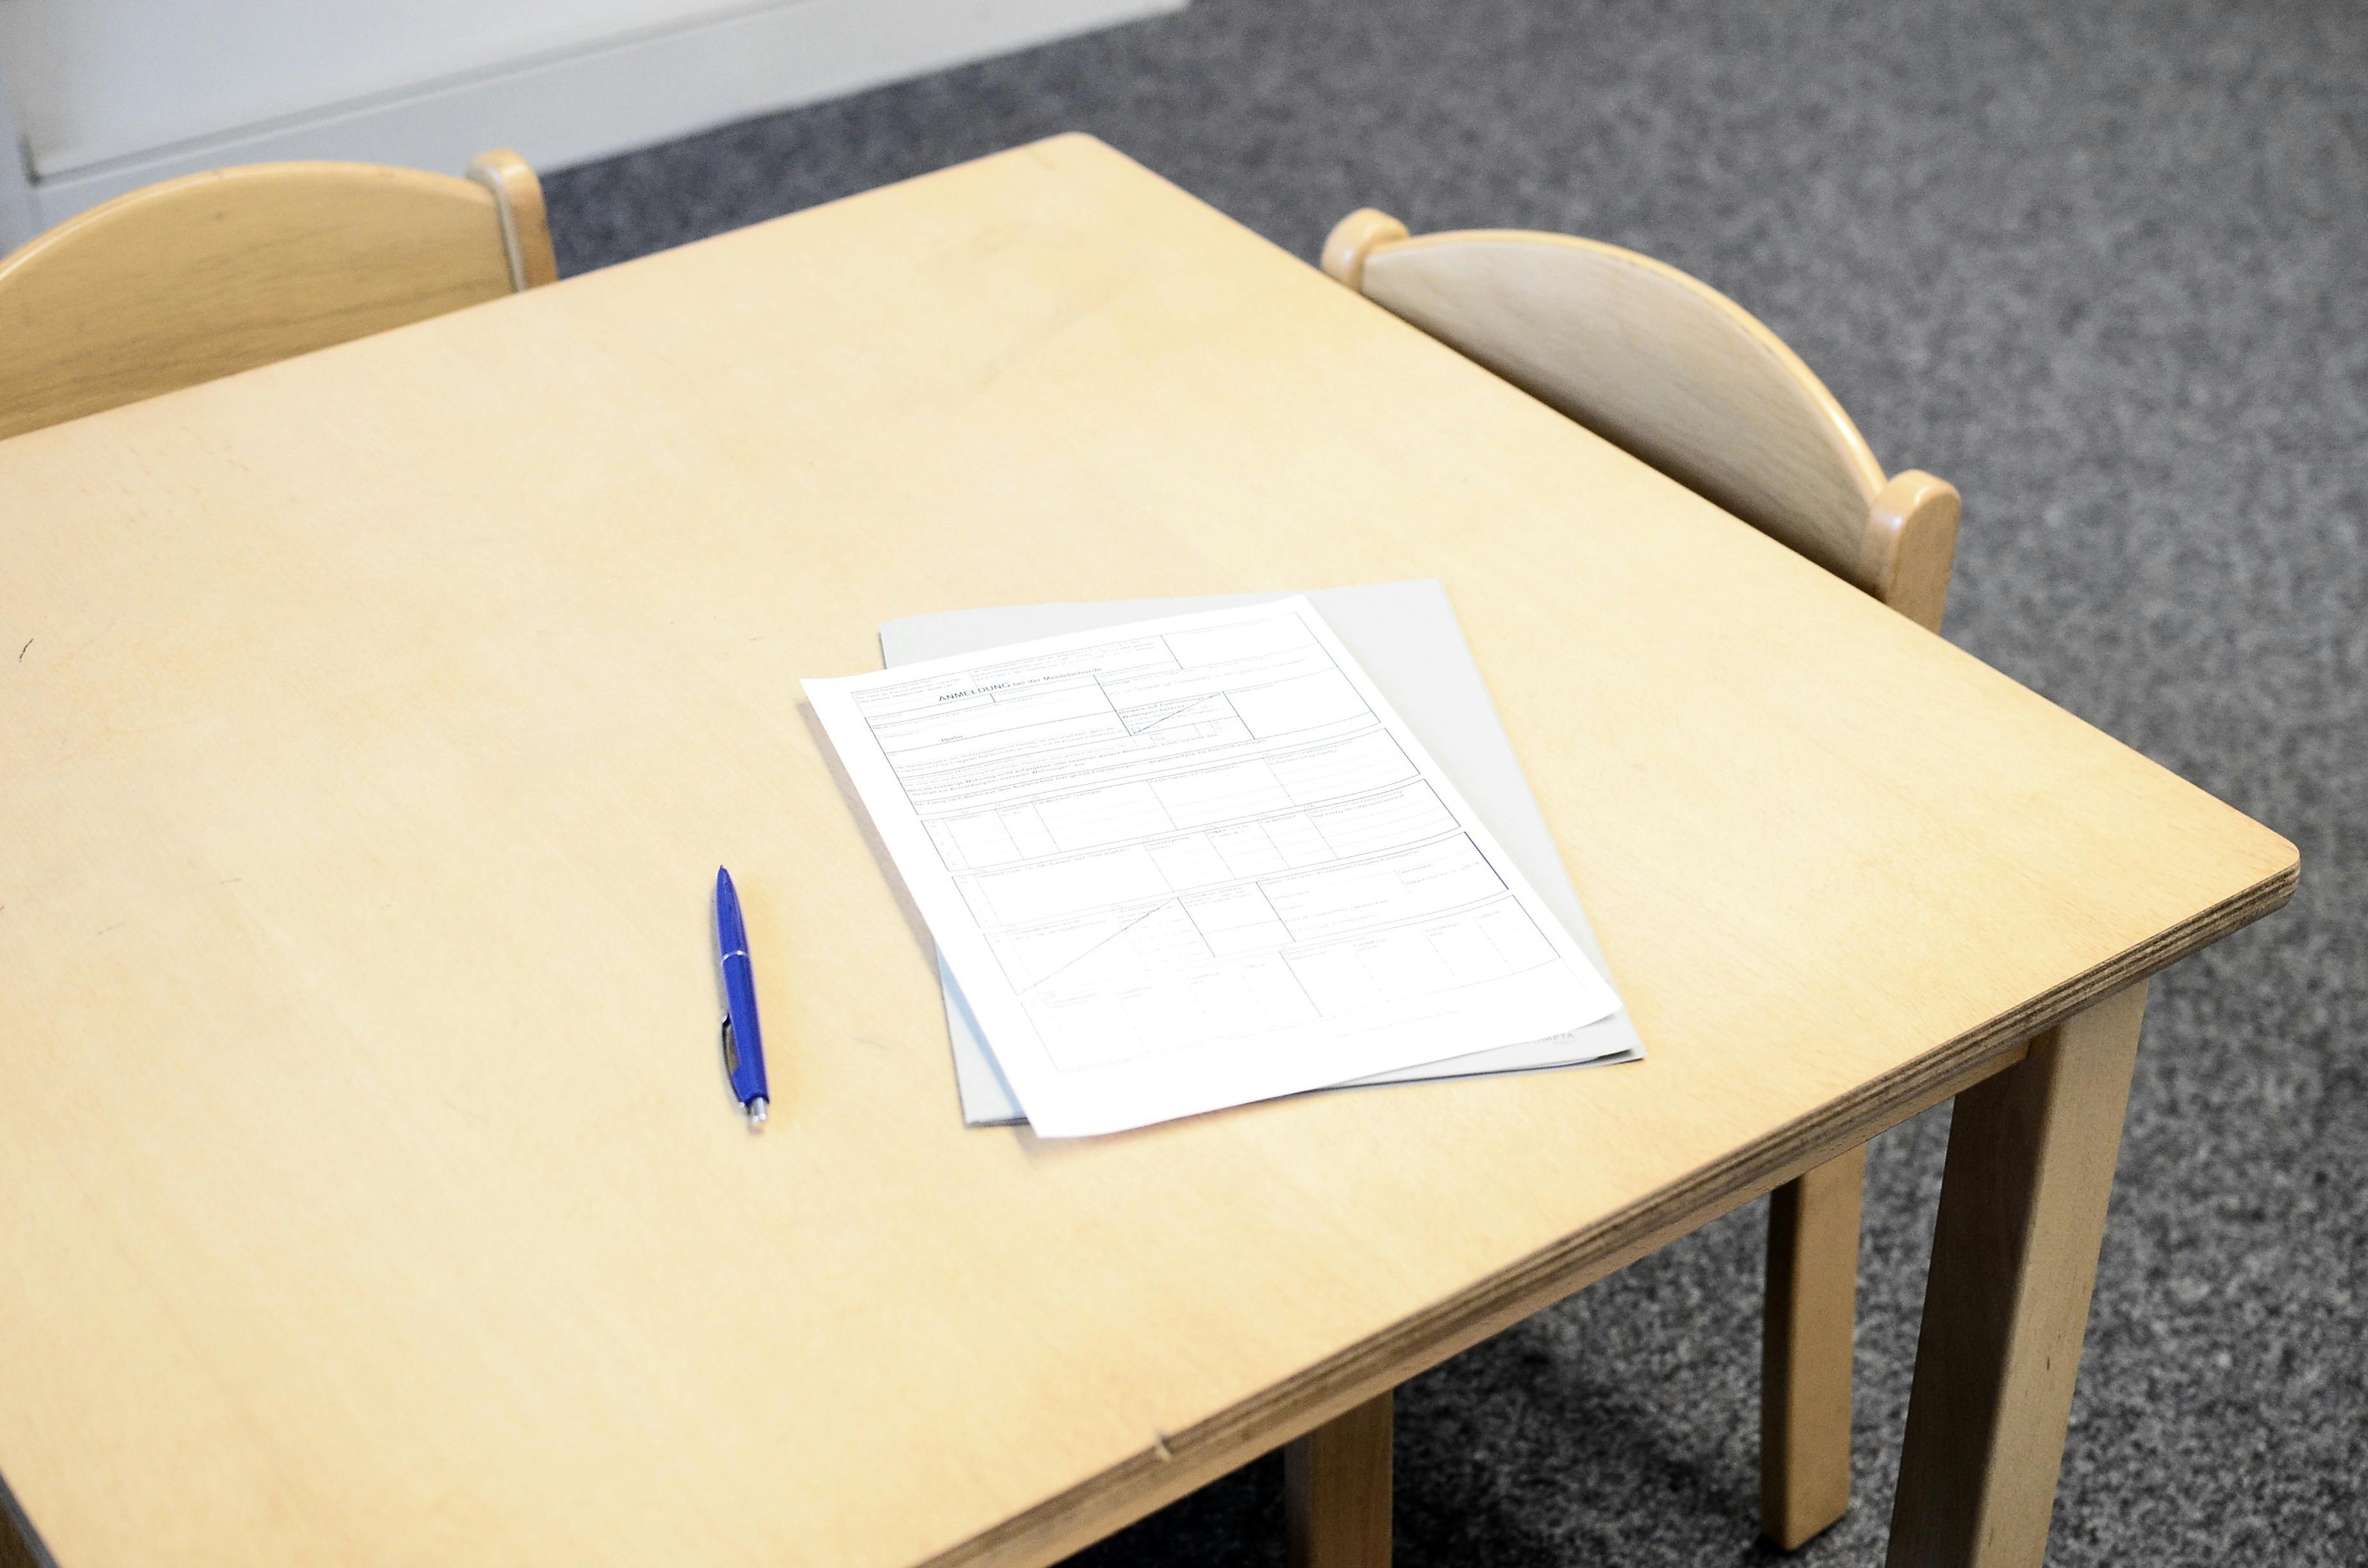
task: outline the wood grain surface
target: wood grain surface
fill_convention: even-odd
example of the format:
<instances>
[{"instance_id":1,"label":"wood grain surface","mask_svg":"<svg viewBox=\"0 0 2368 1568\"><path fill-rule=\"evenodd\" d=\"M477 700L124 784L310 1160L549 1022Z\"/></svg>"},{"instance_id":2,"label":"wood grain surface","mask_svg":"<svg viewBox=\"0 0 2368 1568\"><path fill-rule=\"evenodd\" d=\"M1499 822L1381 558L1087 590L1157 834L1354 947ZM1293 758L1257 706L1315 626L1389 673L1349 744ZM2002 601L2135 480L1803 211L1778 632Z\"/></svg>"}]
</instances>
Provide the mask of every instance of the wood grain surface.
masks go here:
<instances>
[{"instance_id":1,"label":"wood grain surface","mask_svg":"<svg viewBox=\"0 0 2368 1568\"><path fill-rule=\"evenodd\" d=\"M2011 1061L2030 1035L2283 903L2297 870L2292 846L1088 139L1069 137L0 444L0 1470L61 1563L1046 1563ZM881 620L967 605L1315 586L1443 578L1651 1053L1640 1065L1313 1096L1080 1143L960 1126L929 950L799 701L797 678L876 668ZM775 1121L751 1137L721 1076L707 892L720 862L739 880L771 1039Z\"/></svg>"}]
</instances>

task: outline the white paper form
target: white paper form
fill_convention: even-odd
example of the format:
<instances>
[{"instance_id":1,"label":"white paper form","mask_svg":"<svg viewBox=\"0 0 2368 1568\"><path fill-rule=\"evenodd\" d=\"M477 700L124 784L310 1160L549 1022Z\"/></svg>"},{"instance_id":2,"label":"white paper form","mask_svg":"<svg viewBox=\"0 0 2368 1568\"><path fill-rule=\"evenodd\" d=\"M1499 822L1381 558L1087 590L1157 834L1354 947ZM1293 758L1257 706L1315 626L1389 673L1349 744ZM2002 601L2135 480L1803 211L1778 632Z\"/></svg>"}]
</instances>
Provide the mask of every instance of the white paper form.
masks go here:
<instances>
[{"instance_id":1,"label":"white paper form","mask_svg":"<svg viewBox=\"0 0 2368 1568\"><path fill-rule=\"evenodd\" d=\"M1182 616L804 686L1031 1123L1051 1137L1107 1131L1552 1035L1609 1015L1618 1000L1304 597L1252 608Z\"/></svg>"},{"instance_id":2,"label":"white paper form","mask_svg":"<svg viewBox=\"0 0 2368 1568\"><path fill-rule=\"evenodd\" d=\"M1422 743L1600 974L1618 985L1468 645L1443 583L1427 579L1315 588L1306 595L1326 625ZM1050 636L1117 628L1156 618L1245 608L1289 597L1287 591L1224 596L971 608L908 618L882 625L880 645L888 666L989 650ZM1331 1086L1344 1088L1640 1060L1644 1043L1623 1010L1547 1040L1425 1062ZM1026 1119L961 995L960 984L939 960L949 1043L962 1116L970 1126L1015 1125Z\"/></svg>"}]
</instances>

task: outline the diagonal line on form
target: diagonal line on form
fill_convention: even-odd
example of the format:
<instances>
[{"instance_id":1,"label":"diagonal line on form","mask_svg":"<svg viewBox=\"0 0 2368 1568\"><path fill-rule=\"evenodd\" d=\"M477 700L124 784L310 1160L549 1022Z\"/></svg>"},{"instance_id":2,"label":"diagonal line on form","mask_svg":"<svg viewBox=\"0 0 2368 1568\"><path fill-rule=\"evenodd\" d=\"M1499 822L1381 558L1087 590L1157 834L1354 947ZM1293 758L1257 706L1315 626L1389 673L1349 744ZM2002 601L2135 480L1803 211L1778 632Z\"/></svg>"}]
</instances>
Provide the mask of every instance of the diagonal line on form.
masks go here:
<instances>
[{"instance_id":1,"label":"diagonal line on form","mask_svg":"<svg viewBox=\"0 0 2368 1568\"><path fill-rule=\"evenodd\" d=\"M1170 904L1178 902L1172 899L1159 903L1064 963L1053 971L1031 983L1029 989L1033 990L1041 988L1067 969L1079 962Z\"/></svg>"},{"instance_id":2,"label":"diagonal line on form","mask_svg":"<svg viewBox=\"0 0 2368 1568\"><path fill-rule=\"evenodd\" d=\"M1127 731L1130 736L1144 733L1214 699L1213 696L1205 696L1186 700L1178 707L1150 722L1138 728L1131 728Z\"/></svg>"}]
</instances>

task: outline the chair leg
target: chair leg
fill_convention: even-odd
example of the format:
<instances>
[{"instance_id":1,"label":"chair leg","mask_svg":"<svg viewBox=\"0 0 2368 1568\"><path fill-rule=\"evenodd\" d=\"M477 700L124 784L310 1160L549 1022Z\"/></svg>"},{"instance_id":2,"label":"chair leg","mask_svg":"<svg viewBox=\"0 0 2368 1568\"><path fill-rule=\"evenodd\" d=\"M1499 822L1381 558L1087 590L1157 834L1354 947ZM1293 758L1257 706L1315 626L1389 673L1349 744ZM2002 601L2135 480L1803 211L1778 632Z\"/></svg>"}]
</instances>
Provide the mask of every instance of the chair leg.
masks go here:
<instances>
[{"instance_id":1,"label":"chair leg","mask_svg":"<svg viewBox=\"0 0 2368 1568\"><path fill-rule=\"evenodd\" d=\"M1893 1568L2037 1568L2043 1562L2145 1005L2143 983L2099 1001L2034 1041L2024 1061L1956 1096L1886 1559Z\"/></svg>"},{"instance_id":2,"label":"chair leg","mask_svg":"<svg viewBox=\"0 0 2368 1568\"><path fill-rule=\"evenodd\" d=\"M1839 1518L1848 1507L1850 1485L1852 1355L1865 1152L1862 1146L1812 1170L1771 1193L1768 1242L1761 1418L1761 1527L1766 1539L1783 1550L1794 1550Z\"/></svg>"},{"instance_id":3,"label":"chair leg","mask_svg":"<svg viewBox=\"0 0 2368 1568\"><path fill-rule=\"evenodd\" d=\"M1385 1392L1289 1444L1284 1451L1288 1556L1291 1568L1387 1568L1391 1559L1393 1392Z\"/></svg>"}]
</instances>

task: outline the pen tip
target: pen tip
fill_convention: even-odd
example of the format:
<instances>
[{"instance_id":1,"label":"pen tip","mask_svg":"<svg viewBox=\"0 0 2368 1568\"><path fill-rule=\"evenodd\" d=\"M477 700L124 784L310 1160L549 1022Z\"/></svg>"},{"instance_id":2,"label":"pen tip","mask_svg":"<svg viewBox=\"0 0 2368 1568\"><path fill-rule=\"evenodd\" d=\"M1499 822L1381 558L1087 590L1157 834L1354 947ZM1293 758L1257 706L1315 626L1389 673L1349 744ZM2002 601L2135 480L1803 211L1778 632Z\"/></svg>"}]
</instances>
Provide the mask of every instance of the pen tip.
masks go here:
<instances>
[{"instance_id":1,"label":"pen tip","mask_svg":"<svg viewBox=\"0 0 2368 1568\"><path fill-rule=\"evenodd\" d=\"M768 1119L768 1104L767 1099L760 1096L747 1103L746 1111L751 1131L760 1131Z\"/></svg>"}]
</instances>

